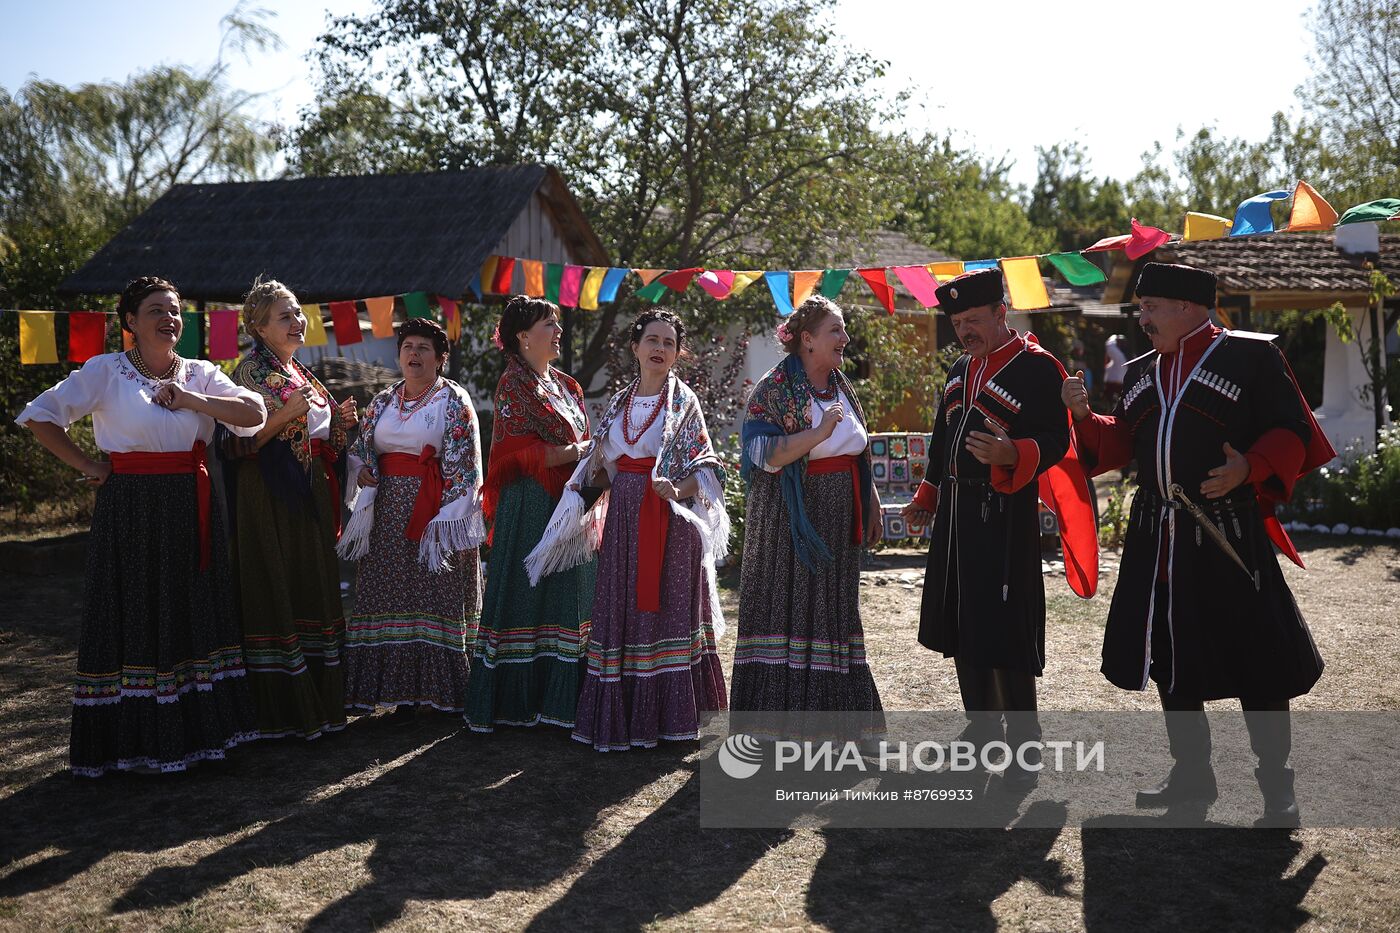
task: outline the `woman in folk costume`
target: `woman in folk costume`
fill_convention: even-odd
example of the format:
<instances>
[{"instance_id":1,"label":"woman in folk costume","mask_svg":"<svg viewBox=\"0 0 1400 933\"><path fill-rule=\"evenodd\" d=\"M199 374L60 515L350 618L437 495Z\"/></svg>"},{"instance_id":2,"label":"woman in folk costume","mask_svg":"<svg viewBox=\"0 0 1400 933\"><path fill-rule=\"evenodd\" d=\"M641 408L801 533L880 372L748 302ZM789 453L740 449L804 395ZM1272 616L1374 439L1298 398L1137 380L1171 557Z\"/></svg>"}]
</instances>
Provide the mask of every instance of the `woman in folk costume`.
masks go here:
<instances>
[{"instance_id":1,"label":"woman in folk costume","mask_svg":"<svg viewBox=\"0 0 1400 933\"><path fill-rule=\"evenodd\" d=\"M356 402L350 398L337 405L326 387L294 357L305 341L307 321L294 294L277 280L256 280L245 300L242 323L255 344L233 373L235 383L260 395L269 413L266 425L253 437L225 436L222 446L234 546L234 573L241 599L245 659L262 737L295 736L310 739L344 727L344 680L340 657L345 628L335 547L340 525L347 431L356 421Z\"/></svg>"},{"instance_id":2,"label":"woman in folk costume","mask_svg":"<svg viewBox=\"0 0 1400 933\"><path fill-rule=\"evenodd\" d=\"M366 711L391 705L400 719L409 719L420 707L458 713L464 709L469 670L467 646L480 614L480 566L477 549L486 536L479 496L481 469L478 422L471 398L463 387L440 375L449 350L444 329L428 319L414 318L398 329L399 363L404 379L376 395L361 417L359 434L350 451L352 511L337 549L343 557L359 561L354 610L347 625L345 653L346 709Z\"/></svg>"},{"instance_id":3,"label":"woman in folk costume","mask_svg":"<svg viewBox=\"0 0 1400 933\"><path fill-rule=\"evenodd\" d=\"M585 678L573 738L604 752L656 746L659 740L698 739L701 713L726 708L724 679L715 644L724 627L715 582L715 559L726 555L730 526L723 499L722 467L712 445L697 396L671 370L685 343L685 324L671 311L652 309L640 315L628 330L630 345L641 374L613 398L598 427L597 442L590 457L578 467L539 547L525 561L532 578L588 558L599 543L598 522L603 524ZM579 493L608 488L591 510Z\"/></svg>"},{"instance_id":4,"label":"woman in folk costume","mask_svg":"<svg viewBox=\"0 0 1400 933\"><path fill-rule=\"evenodd\" d=\"M73 774L96 777L108 771L180 771L199 759L223 759L226 749L257 736L228 569L225 538L217 502L213 502L205 453L217 419L241 435L255 434L267 416L258 394L238 387L210 362L183 359L174 352L182 330L180 297L173 283L145 276L127 285L118 304L118 321L134 340L131 351L98 355L30 403L16 421L30 427L41 444L99 488L88 542L84 610L80 629L70 753ZM109 460L91 460L70 439L65 428L91 413L97 445L109 454Z\"/></svg>"},{"instance_id":5,"label":"woman in folk costume","mask_svg":"<svg viewBox=\"0 0 1400 933\"><path fill-rule=\"evenodd\" d=\"M742 432L741 471L748 485L744 556L741 575L737 645L731 687L731 706L737 711L880 711L882 705L866 659L858 593L860 550L879 541L882 525L879 501L872 482L865 417L850 383L840 371L848 341L841 309L828 299L816 295L804 302L777 332L788 355L758 382L749 400ZM877 732L883 717L874 714L861 731Z\"/></svg>"},{"instance_id":6,"label":"woman in folk costume","mask_svg":"<svg viewBox=\"0 0 1400 933\"><path fill-rule=\"evenodd\" d=\"M491 528L488 582L481 624L474 647L466 719L473 731L491 732L496 724L530 726L540 722L573 728L594 595L595 561L591 558L572 568L548 575L533 588L522 561L537 546L572 471L589 449L589 427L581 388L571 377L549 365L560 355L561 329L557 305L541 299L516 296L507 301L495 339L507 362L496 391L493 438L482 502Z\"/></svg>"}]
</instances>

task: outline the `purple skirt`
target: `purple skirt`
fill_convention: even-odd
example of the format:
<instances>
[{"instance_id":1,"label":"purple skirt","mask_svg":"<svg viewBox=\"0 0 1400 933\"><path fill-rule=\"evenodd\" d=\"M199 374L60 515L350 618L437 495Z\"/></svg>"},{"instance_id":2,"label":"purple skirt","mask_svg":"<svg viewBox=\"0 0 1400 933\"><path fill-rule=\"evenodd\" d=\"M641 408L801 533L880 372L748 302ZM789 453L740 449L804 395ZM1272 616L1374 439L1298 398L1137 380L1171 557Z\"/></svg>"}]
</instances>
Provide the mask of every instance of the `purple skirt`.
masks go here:
<instances>
[{"instance_id":1,"label":"purple skirt","mask_svg":"<svg viewBox=\"0 0 1400 933\"><path fill-rule=\"evenodd\" d=\"M574 738L601 751L618 751L636 747L655 747L660 740L689 740L698 738L701 712L726 709L726 693L722 668L716 652L710 593L702 563L702 545L698 529L673 513L670 517L663 564L659 612L638 612L636 596L639 515L650 475L619 473L613 483L600 555L585 680L579 700Z\"/></svg>"}]
</instances>

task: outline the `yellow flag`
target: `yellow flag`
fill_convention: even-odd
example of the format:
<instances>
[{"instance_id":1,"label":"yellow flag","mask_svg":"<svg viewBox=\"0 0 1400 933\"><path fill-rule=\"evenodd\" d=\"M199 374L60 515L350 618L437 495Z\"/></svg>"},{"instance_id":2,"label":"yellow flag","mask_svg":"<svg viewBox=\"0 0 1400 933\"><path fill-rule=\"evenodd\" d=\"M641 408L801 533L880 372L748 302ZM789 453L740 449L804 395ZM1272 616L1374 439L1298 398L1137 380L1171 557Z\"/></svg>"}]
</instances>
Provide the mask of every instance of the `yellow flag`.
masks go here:
<instances>
[{"instance_id":1,"label":"yellow flag","mask_svg":"<svg viewBox=\"0 0 1400 933\"><path fill-rule=\"evenodd\" d=\"M1293 205L1287 229L1291 231L1316 231L1333 229L1339 216L1329 203L1304 181L1299 180L1293 195Z\"/></svg>"},{"instance_id":2,"label":"yellow flag","mask_svg":"<svg viewBox=\"0 0 1400 933\"><path fill-rule=\"evenodd\" d=\"M816 287L820 282L823 274L822 270L810 271L793 271L793 302L794 308L801 305L814 291Z\"/></svg>"},{"instance_id":3,"label":"yellow flag","mask_svg":"<svg viewBox=\"0 0 1400 933\"><path fill-rule=\"evenodd\" d=\"M1226 236L1233 225L1232 221L1225 218L1198 212L1188 212L1185 216L1183 239L1187 241L1216 239Z\"/></svg>"},{"instance_id":4,"label":"yellow flag","mask_svg":"<svg viewBox=\"0 0 1400 933\"><path fill-rule=\"evenodd\" d=\"M58 363L56 346L54 313L31 311L19 311L19 322L20 355L22 364Z\"/></svg>"},{"instance_id":5,"label":"yellow flag","mask_svg":"<svg viewBox=\"0 0 1400 933\"><path fill-rule=\"evenodd\" d=\"M524 289L527 296L537 298L545 296L544 271L544 262L537 260L522 260L521 264L524 271Z\"/></svg>"},{"instance_id":6,"label":"yellow flag","mask_svg":"<svg viewBox=\"0 0 1400 933\"><path fill-rule=\"evenodd\" d=\"M963 263L958 261L932 263L927 265L928 270L940 284L944 283L962 274L963 270Z\"/></svg>"},{"instance_id":7,"label":"yellow flag","mask_svg":"<svg viewBox=\"0 0 1400 933\"><path fill-rule=\"evenodd\" d=\"M727 297L735 297L750 285L762 278L764 274L763 271L736 271L733 285Z\"/></svg>"},{"instance_id":8,"label":"yellow flag","mask_svg":"<svg viewBox=\"0 0 1400 933\"><path fill-rule=\"evenodd\" d=\"M394 296L364 299L365 303L368 310L372 326L372 333L375 338L385 338L394 336L393 322ZM321 331L324 336L324 328L322 324Z\"/></svg>"},{"instance_id":9,"label":"yellow flag","mask_svg":"<svg viewBox=\"0 0 1400 933\"><path fill-rule=\"evenodd\" d=\"M1041 275L1036 257L1019 257L1000 260L1010 296L1012 309L1022 311L1046 308L1050 306L1050 300Z\"/></svg>"},{"instance_id":10,"label":"yellow flag","mask_svg":"<svg viewBox=\"0 0 1400 933\"><path fill-rule=\"evenodd\" d=\"M495 275L499 257L495 255L491 255L486 258L480 270L480 281L483 294L492 294Z\"/></svg>"},{"instance_id":11,"label":"yellow flag","mask_svg":"<svg viewBox=\"0 0 1400 933\"><path fill-rule=\"evenodd\" d=\"M607 267L590 267L581 290L579 300L579 308L585 310L597 310L599 291L608 270Z\"/></svg>"},{"instance_id":12,"label":"yellow flag","mask_svg":"<svg viewBox=\"0 0 1400 933\"><path fill-rule=\"evenodd\" d=\"M308 323L305 345L310 346L325 346L328 341L324 325L322 307L316 304L303 306L303 312L307 319Z\"/></svg>"}]
</instances>

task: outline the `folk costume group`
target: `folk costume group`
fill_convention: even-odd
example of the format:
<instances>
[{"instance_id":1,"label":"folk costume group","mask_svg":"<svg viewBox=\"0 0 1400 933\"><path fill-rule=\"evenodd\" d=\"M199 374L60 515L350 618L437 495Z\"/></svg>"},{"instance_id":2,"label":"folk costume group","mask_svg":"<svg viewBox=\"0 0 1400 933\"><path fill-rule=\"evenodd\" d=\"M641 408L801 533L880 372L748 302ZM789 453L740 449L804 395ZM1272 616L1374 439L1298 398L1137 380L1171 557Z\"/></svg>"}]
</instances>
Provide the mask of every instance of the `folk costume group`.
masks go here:
<instances>
[{"instance_id":1,"label":"folk costume group","mask_svg":"<svg viewBox=\"0 0 1400 933\"><path fill-rule=\"evenodd\" d=\"M867 662L859 599L860 553L880 540L882 523L865 414L842 368L849 339L842 309L825 297L808 298L777 331L787 355L756 384L743 412L740 470L747 492L734 665L728 691L716 646L726 630L715 579L731 538L721 464L698 396L673 370L686 351L683 320L662 308L643 312L624 333L637 373L591 426L581 386L556 367L562 330L556 305L520 295L507 301L494 338L506 364L496 390L490 452L484 471L476 410L466 389L442 375L449 347L441 326L419 318L398 326L399 380L359 411L351 398L339 402L296 357L308 327L295 294L275 281L256 281L242 311L252 349L228 377L214 364L175 355L182 325L178 288L159 277L133 280L117 306L131 349L95 357L30 403L17 420L96 487L69 754L75 775L180 770L257 737L316 737L345 728L347 716L391 707L396 720L430 709L463 716L473 732L549 723L602 752L694 739L713 710L866 713L872 735L883 725L881 699ZM1164 783L1137 795L1139 807L1215 799L1205 700L1237 697L1245 709L1268 825L1298 825L1289 757L1288 700L1310 691L1323 662L1282 576L1273 547L1299 560L1272 511L1302 475L1333 457L1280 352L1266 337L1214 327L1215 277L1201 269L1150 263L1136 283L1143 330L1155 349L1128 363L1113 414L1092 413L1082 378L1007 323L1001 272L983 269L943 283L936 294L965 351L948 372L930 441L928 476L903 514L932 529L917 641L953 660L973 742L1039 740L1036 681L1045 669L1045 613L1037 502L1056 512L1070 588L1087 599L1097 590L1097 539L1086 477L1137 463L1137 488L1107 625L1101 670L1115 686L1138 691L1157 684L1175 764ZM88 458L65 429L88 414L105 459ZM343 615L338 557L357 562L353 613ZM1011 790L1034 787L1037 771L1020 759L1001 778ZM210 481L209 457L219 458L222 491Z\"/></svg>"}]
</instances>

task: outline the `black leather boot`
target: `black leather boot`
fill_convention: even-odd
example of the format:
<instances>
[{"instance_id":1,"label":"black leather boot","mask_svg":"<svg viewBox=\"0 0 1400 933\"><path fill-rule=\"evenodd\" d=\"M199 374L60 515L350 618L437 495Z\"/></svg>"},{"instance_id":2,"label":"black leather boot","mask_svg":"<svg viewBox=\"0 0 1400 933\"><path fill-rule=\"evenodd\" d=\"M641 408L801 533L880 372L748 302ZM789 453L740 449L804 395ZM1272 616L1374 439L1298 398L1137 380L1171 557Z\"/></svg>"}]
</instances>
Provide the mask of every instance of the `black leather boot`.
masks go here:
<instances>
[{"instance_id":1,"label":"black leather boot","mask_svg":"<svg viewBox=\"0 0 1400 933\"><path fill-rule=\"evenodd\" d=\"M1136 807L1140 809L1163 808L1189 802L1209 804L1217 800L1218 794L1215 776L1209 764L1186 767L1178 763L1174 765L1166 780L1151 788L1138 791L1136 797Z\"/></svg>"},{"instance_id":2,"label":"black leather boot","mask_svg":"<svg viewBox=\"0 0 1400 933\"><path fill-rule=\"evenodd\" d=\"M1254 822L1255 828L1296 828L1300 826L1300 813L1294 791L1294 770L1286 767L1265 769L1261 767L1255 769L1255 775L1264 799L1265 806L1263 815Z\"/></svg>"}]
</instances>

